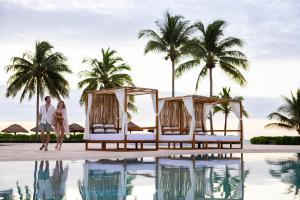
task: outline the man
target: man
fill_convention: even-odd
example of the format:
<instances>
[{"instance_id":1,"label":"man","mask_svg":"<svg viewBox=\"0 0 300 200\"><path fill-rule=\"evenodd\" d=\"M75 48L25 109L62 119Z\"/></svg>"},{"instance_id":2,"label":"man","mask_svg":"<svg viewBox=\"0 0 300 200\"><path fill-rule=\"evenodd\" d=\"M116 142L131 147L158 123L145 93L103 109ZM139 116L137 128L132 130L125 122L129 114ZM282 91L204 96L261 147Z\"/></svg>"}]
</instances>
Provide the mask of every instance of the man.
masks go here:
<instances>
[{"instance_id":1,"label":"man","mask_svg":"<svg viewBox=\"0 0 300 200\"><path fill-rule=\"evenodd\" d=\"M55 111L55 109L53 105L51 105L51 98L50 96L46 96L45 99L45 104L40 107L40 111L39 116L40 125L41 137L42 145L39 150L43 150L45 147L45 151L48 151L48 144L50 140L51 125L53 124L53 115ZM46 136L45 134L46 131Z\"/></svg>"}]
</instances>

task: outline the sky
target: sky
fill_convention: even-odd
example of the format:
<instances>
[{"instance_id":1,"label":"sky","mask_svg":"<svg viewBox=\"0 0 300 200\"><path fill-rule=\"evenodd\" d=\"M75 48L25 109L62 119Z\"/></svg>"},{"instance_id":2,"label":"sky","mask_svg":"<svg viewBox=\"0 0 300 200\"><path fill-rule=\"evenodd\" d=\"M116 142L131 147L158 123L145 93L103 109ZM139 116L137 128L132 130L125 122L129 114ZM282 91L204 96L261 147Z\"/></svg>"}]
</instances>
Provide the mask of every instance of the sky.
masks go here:
<instances>
[{"instance_id":1,"label":"sky","mask_svg":"<svg viewBox=\"0 0 300 200\"><path fill-rule=\"evenodd\" d=\"M299 88L300 58L300 0L245 0L241 1L235 0L167 0L163 1L153 0L142 1L134 0L94 0L64 0L0 0L0 89L0 98L4 98L5 86L9 76L3 68L10 63L10 59L14 56L22 56L23 52L33 50L36 40L45 40L49 42L55 47L55 51L63 52L68 59L68 63L74 74L65 76L70 82L73 90L77 90L77 84L79 80L78 72L89 68L81 62L85 58L100 58L100 48L113 48L132 68L131 74L136 86L155 88L167 92L171 90L171 62L163 60L165 54L151 53L144 55L143 51L147 40L136 38L140 30L149 28L156 30L155 21L163 18L164 12L168 10L172 13L182 15L192 23L199 21L207 24L217 19L222 19L226 21L225 36L233 36L241 38L245 44L242 50L247 56L249 61L249 71L242 71L248 82L245 87L241 87L229 79L218 69L214 69L214 93L217 94L223 86L231 86L233 95L242 95L250 100L257 99L250 105L261 104L263 99L267 99L267 103L258 108L254 108L250 111L253 113L271 103L268 107L276 108L278 104L277 98L281 95L287 95ZM195 86L197 75L200 70L200 66L184 75L175 82L176 94L195 94L208 95L208 79L204 79L200 84L199 90L195 93ZM259 115L265 116L273 110L269 110ZM79 101L76 99L70 99L73 103Z\"/></svg>"}]
</instances>

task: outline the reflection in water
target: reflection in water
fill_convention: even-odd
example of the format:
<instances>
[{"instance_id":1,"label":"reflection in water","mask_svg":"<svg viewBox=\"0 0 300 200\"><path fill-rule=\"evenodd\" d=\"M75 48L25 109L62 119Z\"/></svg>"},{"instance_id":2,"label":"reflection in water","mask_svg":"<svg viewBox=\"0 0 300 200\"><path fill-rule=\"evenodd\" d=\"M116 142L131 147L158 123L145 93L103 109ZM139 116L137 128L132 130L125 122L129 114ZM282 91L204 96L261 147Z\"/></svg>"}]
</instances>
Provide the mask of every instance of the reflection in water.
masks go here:
<instances>
[{"instance_id":1,"label":"reflection in water","mask_svg":"<svg viewBox=\"0 0 300 200\"><path fill-rule=\"evenodd\" d=\"M68 174L68 166L63 167L63 162L61 161L56 161L55 166L53 170L52 174L50 177L49 162L50 161L41 161L39 165L38 174L37 185L36 183L37 187L35 188L37 192L36 197L33 198L36 199L41 199L45 200L52 199L57 199L59 200L64 198L65 194L65 186Z\"/></svg>"},{"instance_id":2,"label":"reflection in water","mask_svg":"<svg viewBox=\"0 0 300 200\"><path fill-rule=\"evenodd\" d=\"M82 199L102 199L115 200L124 199L132 193L133 188L132 181L136 179L136 174L131 171L140 172L138 171L148 172L141 175L150 178L155 178L155 185L156 191L153 195L153 199L158 200L165 200L174 199L178 200L185 199L189 200L196 199L243 199L244 186L243 185L244 178L249 174L248 170L244 170L242 156L238 158L229 157L223 157L219 158L207 156L187 157L175 157L157 158L155 162L151 161L127 160L103 160L96 162L86 161L84 165L84 175L83 182L79 181L78 186ZM155 177L150 175L155 173Z\"/></svg>"},{"instance_id":3,"label":"reflection in water","mask_svg":"<svg viewBox=\"0 0 300 200\"><path fill-rule=\"evenodd\" d=\"M287 158L289 159L275 160L267 160L266 162L272 166L273 168L272 167L269 171L272 177L280 179L283 182L289 185L288 189L287 190L288 193L292 193L300 199L299 188L300 190L300 155L298 152L295 157Z\"/></svg>"},{"instance_id":4,"label":"reflection in water","mask_svg":"<svg viewBox=\"0 0 300 200\"><path fill-rule=\"evenodd\" d=\"M116 200L134 199L171 200L219 199L229 199L240 200L244 199L244 179L249 174L249 170L244 170L244 165L242 154L235 157L231 155L203 155L194 156L179 156L155 158L123 159L116 159L93 161L83 161L83 169L80 161L76 171L72 168L68 183L68 192L66 184L68 178L69 168L67 164L62 161L34 161L34 167L31 164L30 178L24 181L23 177L11 177L15 181L12 187L0 187L3 189L0 193L0 199L8 200L23 199L21 200L52 199L78 199L91 200L95 199ZM288 171L293 168L293 164L282 171ZM83 172L82 176L77 172Z\"/></svg>"},{"instance_id":5,"label":"reflection in water","mask_svg":"<svg viewBox=\"0 0 300 200\"><path fill-rule=\"evenodd\" d=\"M66 185L68 174L69 168L67 164L64 168L63 165L63 161L56 161L51 175L49 161L34 161L33 180L33 187L31 188L27 185L21 185L20 182L24 180L16 181L16 193L14 194L14 188L7 190L0 191L0 200L30 200L30 199L34 200L38 199L39 200L44 200L53 199L58 200L65 199ZM15 178L19 179L20 177ZM11 177L14 178L16 177Z\"/></svg>"}]
</instances>

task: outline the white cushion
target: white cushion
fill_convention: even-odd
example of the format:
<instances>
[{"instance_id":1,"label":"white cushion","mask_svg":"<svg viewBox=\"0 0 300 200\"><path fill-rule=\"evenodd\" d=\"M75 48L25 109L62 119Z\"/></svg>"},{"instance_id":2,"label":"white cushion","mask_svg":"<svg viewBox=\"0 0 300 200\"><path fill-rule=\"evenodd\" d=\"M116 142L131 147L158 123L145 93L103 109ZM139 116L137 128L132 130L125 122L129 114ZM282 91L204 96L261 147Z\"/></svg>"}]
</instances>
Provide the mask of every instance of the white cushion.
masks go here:
<instances>
[{"instance_id":1,"label":"white cushion","mask_svg":"<svg viewBox=\"0 0 300 200\"><path fill-rule=\"evenodd\" d=\"M240 137L238 136L225 136L209 135L196 135L195 138L196 141L240 141Z\"/></svg>"},{"instance_id":2,"label":"white cushion","mask_svg":"<svg viewBox=\"0 0 300 200\"><path fill-rule=\"evenodd\" d=\"M114 125L112 124L104 124L104 127L107 128L114 128Z\"/></svg>"},{"instance_id":3,"label":"white cushion","mask_svg":"<svg viewBox=\"0 0 300 200\"><path fill-rule=\"evenodd\" d=\"M101 123L96 123L92 124L92 127L95 128L99 127L103 127L103 124Z\"/></svg>"},{"instance_id":4,"label":"white cushion","mask_svg":"<svg viewBox=\"0 0 300 200\"><path fill-rule=\"evenodd\" d=\"M123 141L125 138L124 134L120 133L113 133L111 134L107 133L105 134L89 134L89 138L90 140L105 141L109 141L114 140Z\"/></svg>"},{"instance_id":5,"label":"white cushion","mask_svg":"<svg viewBox=\"0 0 300 200\"><path fill-rule=\"evenodd\" d=\"M93 130L93 134L105 133L105 132L104 128L96 128Z\"/></svg>"},{"instance_id":6,"label":"white cushion","mask_svg":"<svg viewBox=\"0 0 300 200\"><path fill-rule=\"evenodd\" d=\"M156 138L156 134L152 133L130 133L128 134L127 135L127 140L155 140Z\"/></svg>"},{"instance_id":7,"label":"white cushion","mask_svg":"<svg viewBox=\"0 0 300 200\"><path fill-rule=\"evenodd\" d=\"M108 133L117 133L116 129L112 128L105 128L105 132Z\"/></svg>"},{"instance_id":8,"label":"white cushion","mask_svg":"<svg viewBox=\"0 0 300 200\"><path fill-rule=\"evenodd\" d=\"M159 141L191 141L193 140L193 136L191 135L160 135L159 137Z\"/></svg>"},{"instance_id":9,"label":"white cushion","mask_svg":"<svg viewBox=\"0 0 300 200\"><path fill-rule=\"evenodd\" d=\"M195 138L196 141L218 141L219 136L213 135L196 135Z\"/></svg>"},{"instance_id":10,"label":"white cushion","mask_svg":"<svg viewBox=\"0 0 300 200\"><path fill-rule=\"evenodd\" d=\"M240 136L235 136L229 135L227 136L219 136L219 140L222 141L240 141Z\"/></svg>"}]
</instances>

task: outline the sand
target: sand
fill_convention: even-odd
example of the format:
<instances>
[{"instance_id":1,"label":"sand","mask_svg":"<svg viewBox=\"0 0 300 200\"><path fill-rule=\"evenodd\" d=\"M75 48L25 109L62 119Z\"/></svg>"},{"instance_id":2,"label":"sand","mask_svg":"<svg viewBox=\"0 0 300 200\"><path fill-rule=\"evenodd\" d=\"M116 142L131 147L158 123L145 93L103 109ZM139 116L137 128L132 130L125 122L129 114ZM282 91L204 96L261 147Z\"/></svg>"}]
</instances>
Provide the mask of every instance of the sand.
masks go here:
<instances>
[{"instance_id":1,"label":"sand","mask_svg":"<svg viewBox=\"0 0 300 200\"><path fill-rule=\"evenodd\" d=\"M77 160L92 159L119 158L126 158L149 157L155 157L173 155L191 154L212 153L218 154L219 153L291 153L300 152L300 146L276 145L257 145L245 144L243 149L217 149L195 150L170 150L148 151L110 152L112 151L85 151L83 143L71 144L69 143L63 144L63 149L60 151L56 151L54 148L54 144L50 144L48 152L38 150L41 144L31 143L0 143L0 161L15 161L38 160Z\"/></svg>"}]
</instances>

